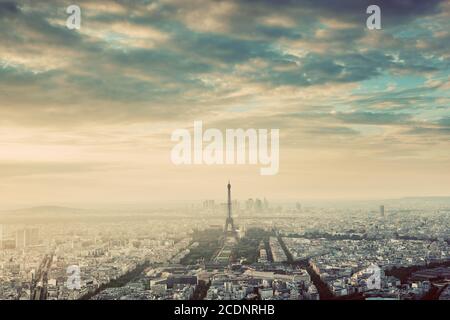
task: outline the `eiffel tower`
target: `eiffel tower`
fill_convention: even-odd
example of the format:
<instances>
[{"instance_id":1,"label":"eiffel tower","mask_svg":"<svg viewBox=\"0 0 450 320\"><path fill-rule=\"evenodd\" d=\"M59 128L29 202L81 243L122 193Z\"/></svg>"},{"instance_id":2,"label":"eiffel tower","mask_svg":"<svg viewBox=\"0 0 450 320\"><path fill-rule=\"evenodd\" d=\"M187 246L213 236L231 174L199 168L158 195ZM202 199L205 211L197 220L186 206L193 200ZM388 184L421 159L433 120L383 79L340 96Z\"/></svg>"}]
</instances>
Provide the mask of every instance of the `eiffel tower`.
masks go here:
<instances>
[{"instance_id":1,"label":"eiffel tower","mask_svg":"<svg viewBox=\"0 0 450 320\"><path fill-rule=\"evenodd\" d=\"M231 185L229 181L227 186L228 190L228 201L227 205L228 211L228 215L226 219L225 228L224 230L225 234L225 239L227 236L236 237L237 234L232 216L232 212L231 195Z\"/></svg>"}]
</instances>

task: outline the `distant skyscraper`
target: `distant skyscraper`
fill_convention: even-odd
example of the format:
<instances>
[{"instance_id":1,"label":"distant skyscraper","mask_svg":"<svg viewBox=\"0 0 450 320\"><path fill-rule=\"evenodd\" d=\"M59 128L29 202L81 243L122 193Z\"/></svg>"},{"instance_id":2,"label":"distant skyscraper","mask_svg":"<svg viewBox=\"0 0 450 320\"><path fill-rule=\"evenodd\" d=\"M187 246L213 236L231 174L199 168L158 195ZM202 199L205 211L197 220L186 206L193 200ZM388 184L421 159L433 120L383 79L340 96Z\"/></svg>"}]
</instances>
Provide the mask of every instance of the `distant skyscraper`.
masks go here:
<instances>
[{"instance_id":1,"label":"distant skyscraper","mask_svg":"<svg viewBox=\"0 0 450 320\"><path fill-rule=\"evenodd\" d=\"M246 210L248 211L252 211L254 207L254 200L251 198L247 200L246 203Z\"/></svg>"},{"instance_id":2,"label":"distant skyscraper","mask_svg":"<svg viewBox=\"0 0 450 320\"><path fill-rule=\"evenodd\" d=\"M263 202L259 199L257 198L255 201L254 208L255 206L255 210L257 213L261 213L263 208Z\"/></svg>"},{"instance_id":3,"label":"distant skyscraper","mask_svg":"<svg viewBox=\"0 0 450 320\"><path fill-rule=\"evenodd\" d=\"M25 239L29 241L28 242L27 245L31 245L31 246L40 244L39 243L39 229L37 228L31 228L29 232L29 239Z\"/></svg>"},{"instance_id":4,"label":"distant skyscraper","mask_svg":"<svg viewBox=\"0 0 450 320\"><path fill-rule=\"evenodd\" d=\"M22 248L37 245L39 244L39 229L37 228L27 228L25 229L20 229L16 231L16 248Z\"/></svg>"},{"instance_id":5,"label":"distant skyscraper","mask_svg":"<svg viewBox=\"0 0 450 320\"><path fill-rule=\"evenodd\" d=\"M269 211L269 203L267 199L265 197L263 201L264 205L264 211L267 211L265 212Z\"/></svg>"},{"instance_id":6,"label":"distant skyscraper","mask_svg":"<svg viewBox=\"0 0 450 320\"><path fill-rule=\"evenodd\" d=\"M205 211L214 212L215 210L215 204L214 200L205 200L203 203L203 208Z\"/></svg>"},{"instance_id":7,"label":"distant skyscraper","mask_svg":"<svg viewBox=\"0 0 450 320\"><path fill-rule=\"evenodd\" d=\"M385 209L384 205L381 205L380 208L380 214L383 218L385 215Z\"/></svg>"},{"instance_id":8,"label":"distant skyscraper","mask_svg":"<svg viewBox=\"0 0 450 320\"><path fill-rule=\"evenodd\" d=\"M20 229L16 231L16 248L24 248L25 246L25 229Z\"/></svg>"}]
</instances>

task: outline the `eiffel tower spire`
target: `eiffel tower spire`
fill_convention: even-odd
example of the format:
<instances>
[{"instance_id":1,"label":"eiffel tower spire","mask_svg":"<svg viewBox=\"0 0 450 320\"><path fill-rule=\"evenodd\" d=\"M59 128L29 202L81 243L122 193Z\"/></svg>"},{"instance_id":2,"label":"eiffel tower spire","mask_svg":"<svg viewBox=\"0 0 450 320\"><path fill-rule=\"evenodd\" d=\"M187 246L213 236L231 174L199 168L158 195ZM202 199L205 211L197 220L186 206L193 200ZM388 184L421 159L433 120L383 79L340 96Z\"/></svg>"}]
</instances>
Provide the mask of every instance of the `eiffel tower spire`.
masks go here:
<instances>
[{"instance_id":1,"label":"eiffel tower spire","mask_svg":"<svg viewBox=\"0 0 450 320\"><path fill-rule=\"evenodd\" d=\"M224 230L226 235L230 234L230 233L234 235L236 231L235 229L234 222L232 216L232 212L231 193L231 185L229 180L227 187L228 191L228 200L227 204L228 214L226 220L225 228Z\"/></svg>"}]
</instances>

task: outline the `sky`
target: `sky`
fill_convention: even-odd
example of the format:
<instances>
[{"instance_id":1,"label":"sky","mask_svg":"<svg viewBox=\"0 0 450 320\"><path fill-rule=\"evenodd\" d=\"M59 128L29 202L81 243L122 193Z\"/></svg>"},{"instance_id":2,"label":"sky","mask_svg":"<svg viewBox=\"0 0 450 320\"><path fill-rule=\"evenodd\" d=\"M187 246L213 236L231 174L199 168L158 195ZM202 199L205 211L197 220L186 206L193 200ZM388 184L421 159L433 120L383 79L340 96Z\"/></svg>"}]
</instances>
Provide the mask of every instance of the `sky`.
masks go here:
<instances>
[{"instance_id":1,"label":"sky","mask_svg":"<svg viewBox=\"0 0 450 320\"><path fill-rule=\"evenodd\" d=\"M370 199L412 196L450 196L450 126L449 93L450 1L395 0L386 1L346 0L263 0L209 1L205 0L115 1L8 1L0 0L0 207L51 204L88 205L98 203L113 204L226 198L226 182L232 180L234 198L266 197L272 199ZM194 121L202 121L205 128L280 129L280 166L278 175L261 177L258 165L174 165L170 159L172 131L182 128L192 129ZM366 7L375 3L381 7L381 30L368 30ZM66 8L73 3L81 8L81 29L68 30Z\"/></svg>"}]
</instances>

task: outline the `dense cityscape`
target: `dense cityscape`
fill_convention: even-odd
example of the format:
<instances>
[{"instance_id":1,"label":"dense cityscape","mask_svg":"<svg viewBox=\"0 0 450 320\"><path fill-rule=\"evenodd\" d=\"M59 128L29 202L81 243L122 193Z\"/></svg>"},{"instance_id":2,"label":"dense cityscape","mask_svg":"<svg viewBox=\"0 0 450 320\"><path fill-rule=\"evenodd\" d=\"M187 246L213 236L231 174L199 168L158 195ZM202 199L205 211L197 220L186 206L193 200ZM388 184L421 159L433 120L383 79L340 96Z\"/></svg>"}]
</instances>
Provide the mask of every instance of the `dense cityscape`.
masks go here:
<instances>
[{"instance_id":1,"label":"dense cityscape","mask_svg":"<svg viewBox=\"0 0 450 320\"><path fill-rule=\"evenodd\" d=\"M231 185L228 185L228 201L224 203L208 200L177 209L109 212L58 207L39 207L2 213L0 264L0 299L17 300L91 299L98 300L306 300L333 299L386 299L391 300L450 299L450 198L412 198L387 201L377 205L373 202L346 204L303 205L299 202L272 204L266 199L231 200ZM379 269L377 286L373 286L373 268Z\"/></svg>"},{"instance_id":2,"label":"dense cityscape","mask_svg":"<svg viewBox=\"0 0 450 320\"><path fill-rule=\"evenodd\" d=\"M162 319L286 319L310 316L329 319L353 316L393 316L390 307L397 308L402 318L437 315L450 299L450 0L76 0L0 0L0 227L0 304L4 315L8 305L16 318L26 312L47 317L110 318L144 317Z\"/></svg>"}]
</instances>

